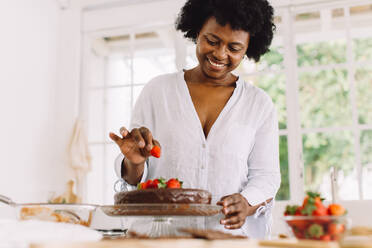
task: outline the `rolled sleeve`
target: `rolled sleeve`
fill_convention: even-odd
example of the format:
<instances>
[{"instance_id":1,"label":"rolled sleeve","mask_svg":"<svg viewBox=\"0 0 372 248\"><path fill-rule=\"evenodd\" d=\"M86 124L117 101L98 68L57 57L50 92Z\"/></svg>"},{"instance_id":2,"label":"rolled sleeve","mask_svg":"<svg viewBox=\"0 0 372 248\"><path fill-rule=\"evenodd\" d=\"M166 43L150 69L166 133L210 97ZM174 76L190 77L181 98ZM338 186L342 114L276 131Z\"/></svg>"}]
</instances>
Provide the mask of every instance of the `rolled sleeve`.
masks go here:
<instances>
[{"instance_id":1,"label":"rolled sleeve","mask_svg":"<svg viewBox=\"0 0 372 248\"><path fill-rule=\"evenodd\" d=\"M258 208L255 214L246 218L246 225L243 226L243 233L249 237L254 237L260 239L270 239L272 226L273 222L272 213L272 209L274 205L274 199L273 201Z\"/></svg>"},{"instance_id":2,"label":"rolled sleeve","mask_svg":"<svg viewBox=\"0 0 372 248\"><path fill-rule=\"evenodd\" d=\"M248 182L241 193L247 200L250 205L254 206L262 203L271 198L274 198L280 186L281 179L280 174L279 151L279 134L277 116L275 107L272 106L271 110L261 126L257 131L255 137L255 143L248 160Z\"/></svg>"}]
</instances>

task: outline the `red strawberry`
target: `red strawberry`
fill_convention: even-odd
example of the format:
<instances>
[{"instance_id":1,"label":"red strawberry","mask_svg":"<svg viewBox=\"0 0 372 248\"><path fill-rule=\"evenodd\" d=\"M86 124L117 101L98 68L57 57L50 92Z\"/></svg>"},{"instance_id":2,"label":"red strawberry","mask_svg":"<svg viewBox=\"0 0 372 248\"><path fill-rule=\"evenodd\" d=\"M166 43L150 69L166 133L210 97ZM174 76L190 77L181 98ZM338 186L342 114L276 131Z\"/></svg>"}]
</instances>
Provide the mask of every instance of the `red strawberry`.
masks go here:
<instances>
[{"instance_id":1,"label":"red strawberry","mask_svg":"<svg viewBox=\"0 0 372 248\"><path fill-rule=\"evenodd\" d=\"M158 188L158 186L159 180L157 179L156 179L152 181L150 180L149 186L148 184L147 188Z\"/></svg>"},{"instance_id":2,"label":"red strawberry","mask_svg":"<svg viewBox=\"0 0 372 248\"><path fill-rule=\"evenodd\" d=\"M289 220L288 223L291 227L298 230L299 231L305 230L306 229L308 225L308 221L304 219L298 219L296 220ZM303 216L302 212L303 208L302 206L297 206L297 208L294 215L297 216Z\"/></svg>"},{"instance_id":3,"label":"red strawberry","mask_svg":"<svg viewBox=\"0 0 372 248\"><path fill-rule=\"evenodd\" d=\"M328 226L328 234L332 235L336 235L344 232L345 228L343 224L337 223L330 223Z\"/></svg>"},{"instance_id":4,"label":"red strawberry","mask_svg":"<svg viewBox=\"0 0 372 248\"><path fill-rule=\"evenodd\" d=\"M154 145L150 152L152 156L157 157L155 158L160 158L161 153L161 149L160 147L155 145L155 147Z\"/></svg>"},{"instance_id":5,"label":"red strawberry","mask_svg":"<svg viewBox=\"0 0 372 248\"><path fill-rule=\"evenodd\" d=\"M143 183L139 183L137 186L137 189L146 189L146 184L144 181Z\"/></svg>"},{"instance_id":6,"label":"red strawberry","mask_svg":"<svg viewBox=\"0 0 372 248\"><path fill-rule=\"evenodd\" d=\"M320 240L328 242L329 241L331 241L331 235L327 234L322 236L321 235Z\"/></svg>"},{"instance_id":7,"label":"red strawberry","mask_svg":"<svg viewBox=\"0 0 372 248\"><path fill-rule=\"evenodd\" d=\"M145 184L145 189L151 188L150 187L152 183L152 180L150 179L146 181Z\"/></svg>"},{"instance_id":8,"label":"red strawberry","mask_svg":"<svg viewBox=\"0 0 372 248\"><path fill-rule=\"evenodd\" d=\"M328 215L328 211L326 207L323 206L323 207L316 208L312 213L313 216L326 216Z\"/></svg>"},{"instance_id":9,"label":"red strawberry","mask_svg":"<svg viewBox=\"0 0 372 248\"><path fill-rule=\"evenodd\" d=\"M328 211L330 215L339 216L346 214L346 211L344 207L338 204L330 204L328 207Z\"/></svg>"},{"instance_id":10,"label":"red strawberry","mask_svg":"<svg viewBox=\"0 0 372 248\"><path fill-rule=\"evenodd\" d=\"M295 212L295 216L303 216L302 211L304 209L303 206L298 206Z\"/></svg>"},{"instance_id":11,"label":"red strawberry","mask_svg":"<svg viewBox=\"0 0 372 248\"><path fill-rule=\"evenodd\" d=\"M178 180L179 179L172 178L168 180L166 184L167 186L167 188L181 188L182 184L183 183Z\"/></svg>"}]
</instances>

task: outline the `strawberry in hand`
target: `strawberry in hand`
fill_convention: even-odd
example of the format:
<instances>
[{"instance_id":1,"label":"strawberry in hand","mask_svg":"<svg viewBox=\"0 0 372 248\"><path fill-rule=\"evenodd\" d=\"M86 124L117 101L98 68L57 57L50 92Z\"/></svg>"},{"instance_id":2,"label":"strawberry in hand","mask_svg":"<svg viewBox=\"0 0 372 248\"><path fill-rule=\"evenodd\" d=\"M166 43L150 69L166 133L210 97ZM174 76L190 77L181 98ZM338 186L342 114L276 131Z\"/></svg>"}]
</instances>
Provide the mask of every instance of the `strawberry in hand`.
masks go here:
<instances>
[{"instance_id":1,"label":"strawberry in hand","mask_svg":"<svg viewBox=\"0 0 372 248\"><path fill-rule=\"evenodd\" d=\"M160 147L155 145L155 147L154 145L150 152L152 156L157 157L155 158L160 158L161 154L161 149Z\"/></svg>"}]
</instances>

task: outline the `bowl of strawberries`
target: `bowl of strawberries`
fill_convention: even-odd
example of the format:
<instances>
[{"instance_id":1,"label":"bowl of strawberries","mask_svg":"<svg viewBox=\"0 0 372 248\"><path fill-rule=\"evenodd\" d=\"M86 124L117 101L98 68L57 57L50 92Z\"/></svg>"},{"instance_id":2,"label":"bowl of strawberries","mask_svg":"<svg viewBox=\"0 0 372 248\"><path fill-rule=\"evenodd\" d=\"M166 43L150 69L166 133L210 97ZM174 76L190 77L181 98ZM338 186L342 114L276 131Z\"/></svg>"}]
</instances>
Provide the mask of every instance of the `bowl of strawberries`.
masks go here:
<instances>
[{"instance_id":1,"label":"bowl of strawberries","mask_svg":"<svg viewBox=\"0 0 372 248\"><path fill-rule=\"evenodd\" d=\"M341 239L350 223L350 219L346 217L347 211L342 205L333 203L327 206L324 204L324 200L319 193L311 192L307 192L307 194L302 204L303 205L287 205L284 214L284 219L294 236L298 239L306 239L328 241L336 241Z\"/></svg>"}]
</instances>

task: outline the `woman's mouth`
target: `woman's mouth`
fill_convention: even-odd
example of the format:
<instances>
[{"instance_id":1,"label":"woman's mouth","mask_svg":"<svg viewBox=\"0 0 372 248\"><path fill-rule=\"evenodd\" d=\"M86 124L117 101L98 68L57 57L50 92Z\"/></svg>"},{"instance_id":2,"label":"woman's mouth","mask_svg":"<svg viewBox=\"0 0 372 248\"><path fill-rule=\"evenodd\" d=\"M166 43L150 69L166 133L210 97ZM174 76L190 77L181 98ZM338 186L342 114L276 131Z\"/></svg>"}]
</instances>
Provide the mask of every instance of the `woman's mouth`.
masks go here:
<instances>
[{"instance_id":1,"label":"woman's mouth","mask_svg":"<svg viewBox=\"0 0 372 248\"><path fill-rule=\"evenodd\" d=\"M214 62L212 61L208 58L207 57L208 62L212 65L213 68L218 69L222 69L225 65L226 64Z\"/></svg>"}]
</instances>

